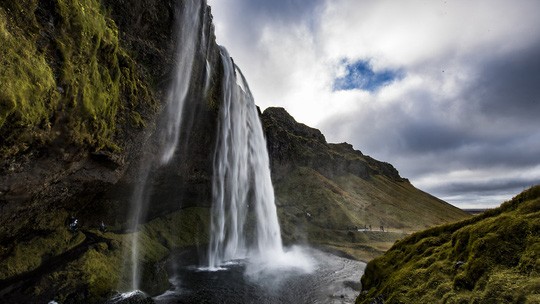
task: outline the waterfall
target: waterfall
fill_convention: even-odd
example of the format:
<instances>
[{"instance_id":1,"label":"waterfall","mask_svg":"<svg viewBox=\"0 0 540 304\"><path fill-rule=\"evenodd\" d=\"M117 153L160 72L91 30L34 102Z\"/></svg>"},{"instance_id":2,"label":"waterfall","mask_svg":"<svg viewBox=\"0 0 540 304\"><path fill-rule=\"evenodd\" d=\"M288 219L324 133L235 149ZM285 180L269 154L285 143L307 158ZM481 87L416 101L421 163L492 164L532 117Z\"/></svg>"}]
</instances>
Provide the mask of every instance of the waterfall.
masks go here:
<instances>
[{"instance_id":1,"label":"waterfall","mask_svg":"<svg viewBox=\"0 0 540 304\"><path fill-rule=\"evenodd\" d=\"M234 259L256 257L270 257L283 254L283 250L270 172L268 152L257 109L246 81L240 70L235 66L226 49L221 47L221 56L224 69L222 83L222 103L220 109L217 142L214 156L213 195L210 242L208 253L208 268L217 269L224 263Z\"/></svg>"},{"instance_id":2,"label":"waterfall","mask_svg":"<svg viewBox=\"0 0 540 304\"><path fill-rule=\"evenodd\" d=\"M180 129L185 100L189 89L194 59L194 54L196 53L197 41L200 25L200 17L199 13L202 1L198 0L186 0L186 6L182 11L180 23L177 27L178 31L177 36L178 45L177 47L175 77L171 88L168 93L166 114L167 113L164 147L161 156L161 162L166 165L172 158L177 148L180 135Z\"/></svg>"},{"instance_id":3,"label":"waterfall","mask_svg":"<svg viewBox=\"0 0 540 304\"><path fill-rule=\"evenodd\" d=\"M143 158L139 172L139 180L136 185L131 200L130 218L131 222L130 229L132 233L129 259L124 259L130 262L130 286L132 290L139 290L141 278L140 264L141 260L139 244L139 226L145 219L149 201L149 187L148 182L151 171L167 164L172 160L179 144L180 132L186 97L189 89L194 60L201 27L200 20L200 11L206 4L201 0L184 0L184 7L178 9L177 22L177 48L175 56L175 74L168 93L166 107L158 131L162 136L159 155L149 155Z\"/></svg>"}]
</instances>

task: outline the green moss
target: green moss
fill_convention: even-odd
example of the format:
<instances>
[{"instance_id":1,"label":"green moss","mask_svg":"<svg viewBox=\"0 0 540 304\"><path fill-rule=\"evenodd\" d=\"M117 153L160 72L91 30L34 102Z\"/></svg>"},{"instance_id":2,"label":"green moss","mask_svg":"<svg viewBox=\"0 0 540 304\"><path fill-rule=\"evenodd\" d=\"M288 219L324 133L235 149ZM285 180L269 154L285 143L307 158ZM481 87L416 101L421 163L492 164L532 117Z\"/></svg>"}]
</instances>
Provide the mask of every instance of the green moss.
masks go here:
<instances>
[{"instance_id":1,"label":"green moss","mask_svg":"<svg viewBox=\"0 0 540 304\"><path fill-rule=\"evenodd\" d=\"M45 128L50 127L49 113L54 110L58 102L58 95L56 91L56 85L52 70L47 63L44 55L39 53L34 43L23 34L22 30L12 25L13 20L4 9L0 7L0 83L2 83L2 90L0 90L0 129L5 125L8 117L13 117L15 122L14 128L41 126Z\"/></svg>"},{"instance_id":2,"label":"green moss","mask_svg":"<svg viewBox=\"0 0 540 304\"><path fill-rule=\"evenodd\" d=\"M25 293L31 294L37 298L44 297L54 298L57 302L100 303L116 289L129 289L131 262L131 242L134 234L102 233L96 230L84 230L73 234L65 227L28 240L15 243L9 252L3 252L0 261L1 275L0 280L8 279L19 275L24 275L45 265L49 265L51 260L58 260L59 256L76 247L84 247L68 257L71 261L42 273L35 273L35 281ZM193 207L184 209L153 220L143 225L137 235L139 246L143 289L148 292L161 292L169 286L167 274L162 265L173 250L208 244L209 209ZM85 234L91 235L86 239Z\"/></svg>"},{"instance_id":3,"label":"green moss","mask_svg":"<svg viewBox=\"0 0 540 304\"><path fill-rule=\"evenodd\" d=\"M467 220L453 224L441 226L417 233L397 243L384 255L370 262L362 279L362 283L365 290L357 299L357 303L368 303L376 297L383 297L386 303L432 303L441 301L445 303L534 303L540 294L539 250L540 238L540 210L540 186L536 186L517 196L497 209Z\"/></svg>"},{"instance_id":4,"label":"green moss","mask_svg":"<svg viewBox=\"0 0 540 304\"><path fill-rule=\"evenodd\" d=\"M113 20L107 17L99 0L77 1L57 0L52 2L52 8L36 0L17 1L10 0L0 4L0 36L2 40L0 47L0 80L3 89L0 93L0 136L3 140L1 148L5 157L21 152L30 146L51 141L60 135L81 146L87 145L96 150L107 149L115 151L121 147L114 141L119 129L118 123L133 117L136 125L142 125L141 115L133 114L145 107L153 107L155 103L133 60L120 45L118 29Z\"/></svg>"},{"instance_id":5,"label":"green moss","mask_svg":"<svg viewBox=\"0 0 540 304\"><path fill-rule=\"evenodd\" d=\"M90 295L102 296L110 293L112 286L117 286L119 278L120 270L118 266L118 257L107 253L107 245L104 243L100 243L98 249L91 249L84 255L80 262L82 266L80 271L86 275L85 281L88 283Z\"/></svg>"},{"instance_id":6,"label":"green moss","mask_svg":"<svg viewBox=\"0 0 540 304\"><path fill-rule=\"evenodd\" d=\"M60 229L55 231L44 232L45 235L34 238L30 240L16 241L11 246L5 257L0 260L0 269L3 269L0 273L0 280L4 279L26 272L31 271L42 265L47 259L58 255L82 243L86 237L81 233L77 233L73 234L65 229Z\"/></svg>"}]
</instances>

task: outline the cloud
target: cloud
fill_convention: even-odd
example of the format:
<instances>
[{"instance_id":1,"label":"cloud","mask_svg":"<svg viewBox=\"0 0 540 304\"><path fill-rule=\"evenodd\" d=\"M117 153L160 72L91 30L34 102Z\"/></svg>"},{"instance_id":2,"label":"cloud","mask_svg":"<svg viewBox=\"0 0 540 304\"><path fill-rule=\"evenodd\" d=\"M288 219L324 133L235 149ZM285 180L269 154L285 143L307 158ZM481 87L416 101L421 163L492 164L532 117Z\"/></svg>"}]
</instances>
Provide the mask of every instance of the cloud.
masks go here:
<instances>
[{"instance_id":1,"label":"cloud","mask_svg":"<svg viewBox=\"0 0 540 304\"><path fill-rule=\"evenodd\" d=\"M516 2L503 0L475 1L409 1L398 4L394 1L358 1L354 0L286 1L211 0L219 42L226 46L246 76L258 104L263 108L270 106L283 106L299 121L318 128L333 142L347 141L365 153L395 165L400 172L420 188L457 204L496 204L511 197L522 186L540 182L540 118L540 56L540 19L536 17L540 8L540 2L532 0ZM460 179L454 179L458 172L469 172Z\"/></svg>"}]
</instances>

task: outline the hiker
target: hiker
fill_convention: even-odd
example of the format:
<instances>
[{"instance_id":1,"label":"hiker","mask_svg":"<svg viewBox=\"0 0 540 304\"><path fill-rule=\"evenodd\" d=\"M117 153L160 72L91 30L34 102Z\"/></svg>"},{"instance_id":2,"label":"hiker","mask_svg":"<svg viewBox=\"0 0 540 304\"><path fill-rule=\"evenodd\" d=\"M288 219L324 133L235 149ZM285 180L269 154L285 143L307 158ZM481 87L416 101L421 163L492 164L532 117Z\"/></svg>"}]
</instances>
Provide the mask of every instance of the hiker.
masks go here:
<instances>
[{"instance_id":1,"label":"hiker","mask_svg":"<svg viewBox=\"0 0 540 304\"><path fill-rule=\"evenodd\" d=\"M103 221L102 220L99 228L99 230L102 232L106 232L107 230L107 228Z\"/></svg>"},{"instance_id":2,"label":"hiker","mask_svg":"<svg viewBox=\"0 0 540 304\"><path fill-rule=\"evenodd\" d=\"M78 219L74 218L76 217L71 217L71 222L70 220L69 227L70 231L74 232L77 231L78 227Z\"/></svg>"}]
</instances>

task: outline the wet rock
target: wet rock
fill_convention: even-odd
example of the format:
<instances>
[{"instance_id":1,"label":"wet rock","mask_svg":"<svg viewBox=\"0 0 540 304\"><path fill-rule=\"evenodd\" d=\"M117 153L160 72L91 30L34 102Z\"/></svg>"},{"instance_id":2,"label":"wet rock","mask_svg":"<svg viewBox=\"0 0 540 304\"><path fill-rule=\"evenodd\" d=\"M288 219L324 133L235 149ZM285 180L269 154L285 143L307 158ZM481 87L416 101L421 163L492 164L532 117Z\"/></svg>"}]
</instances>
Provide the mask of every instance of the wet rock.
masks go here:
<instances>
[{"instance_id":1,"label":"wet rock","mask_svg":"<svg viewBox=\"0 0 540 304\"><path fill-rule=\"evenodd\" d=\"M134 292L129 292L115 295L105 303L108 304L153 304L155 303L151 297L144 293L140 291L132 291Z\"/></svg>"}]
</instances>

